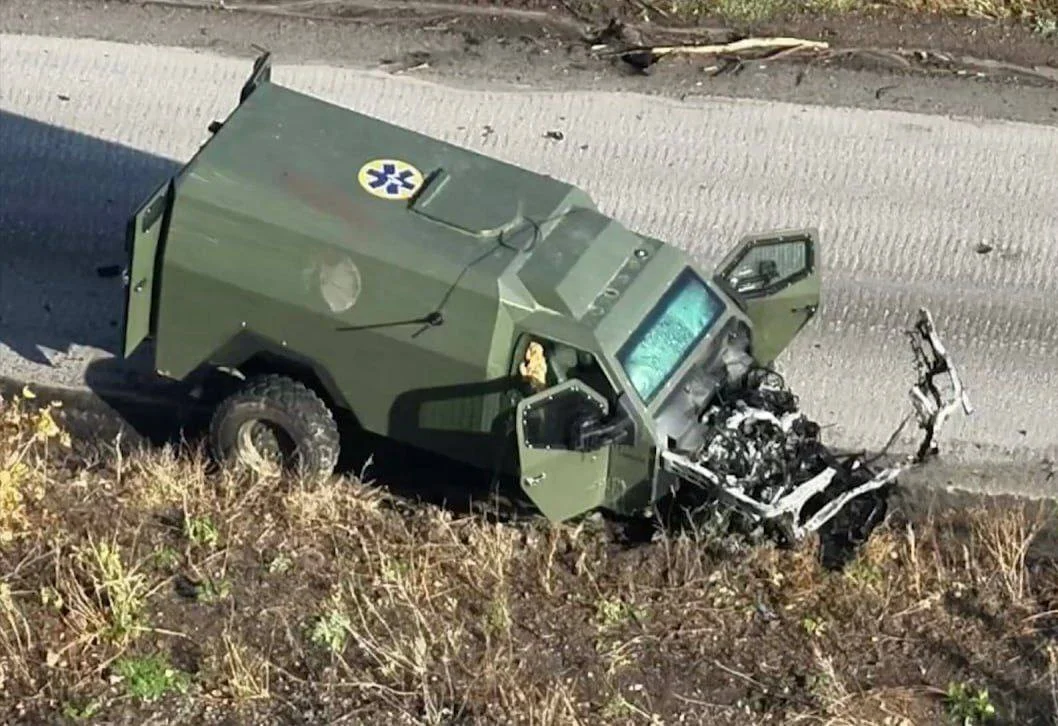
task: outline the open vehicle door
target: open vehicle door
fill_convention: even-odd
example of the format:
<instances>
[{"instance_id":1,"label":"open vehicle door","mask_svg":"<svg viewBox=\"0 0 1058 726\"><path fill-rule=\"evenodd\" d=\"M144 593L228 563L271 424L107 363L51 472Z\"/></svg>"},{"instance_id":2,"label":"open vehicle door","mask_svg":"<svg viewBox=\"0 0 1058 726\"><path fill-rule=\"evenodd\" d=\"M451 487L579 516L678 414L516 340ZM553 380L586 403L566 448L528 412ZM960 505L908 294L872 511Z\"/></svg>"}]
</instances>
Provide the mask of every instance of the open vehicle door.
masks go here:
<instances>
[{"instance_id":1,"label":"open vehicle door","mask_svg":"<svg viewBox=\"0 0 1058 726\"><path fill-rule=\"evenodd\" d=\"M610 452L609 446L584 452L571 449L570 443L575 424L585 413L605 417L608 412L608 405L605 399L581 381L571 379L520 401L516 411L516 427L520 469L520 487L541 512L552 521L561 521L600 505L605 498Z\"/></svg>"},{"instance_id":2,"label":"open vehicle door","mask_svg":"<svg viewBox=\"0 0 1058 726\"><path fill-rule=\"evenodd\" d=\"M127 223L126 234L127 265L124 274L126 290L125 297L125 311L122 338L123 357L130 357L142 342L151 337L154 299L156 295L158 262L166 236L178 175L165 180L136 211ZM271 80L271 54L265 51L255 60L252 71L240 92L239 106L246 102L254 91ZM215 121L209 128L212 133L219 131L223 124ZM202 152L208 141L196 153L196 157ZM189 161L182 170L189 168Z\"/></svg>"},{"instance_id":3,"label":"open vehicle door","mask_svg":"<svg viewBox=\"0 0 1058 726\"><path fill-rule=\"evenodd\" d=\"M162 184L141 206L129 220L126 231L127 266L125 270L125 309L123 329L123 357L130 357L142 341L150 337L159 253L168 221L168 214L172 204L173 182L171 178Z\"/></svg>"},{"instance_id":4,"label":"open vehicle door","mask_svg":"<svg viewBox=\"0 0 1058 726\"><path fill-rule=\"evenodd\" d=\"M752 353L759 364L768 365L782 352L817 311L820 301L820 283L818 271L818 233L811 229L799 229L746 236L717 267L716 282L736 296L743 305L755 328Z\"/></svg>"}]
</instances>

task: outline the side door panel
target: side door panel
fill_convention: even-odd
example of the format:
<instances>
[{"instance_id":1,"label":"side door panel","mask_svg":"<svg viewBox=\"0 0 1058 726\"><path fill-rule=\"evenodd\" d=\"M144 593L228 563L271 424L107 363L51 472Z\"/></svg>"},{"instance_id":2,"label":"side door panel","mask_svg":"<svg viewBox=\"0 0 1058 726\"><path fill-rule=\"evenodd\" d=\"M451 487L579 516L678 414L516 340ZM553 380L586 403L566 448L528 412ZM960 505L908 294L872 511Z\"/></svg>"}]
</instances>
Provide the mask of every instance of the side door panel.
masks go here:
<instances>
[{"instance_id":1,"label":"side door panel","mask_svg":"<svg viewBox=\"0 0 1058 726\"><path fill-rule=\"evenodd\" d=\"M169 179L152 194L129 220L126 229L126 252L127 258L125 300L122 339L124 357L130 357L140 343L151 335L151 325L156 288L156 271L158 267L158 255L165 231L174 188L173 180Z\"/></svg>"},{"instance_id":2,"label":"side door panel","mask_svg":"<svg viewBox=\"0 0 1058 726\"><path fill-rule=\"evenodd\" d=\"M752 354L760 364L771 364L816 313L820 300L818 233L813 228L777 231L744 237L718 266L715 277L717 282L741 301L754 326Z\"/></svg>"},{"instance_id":3,"label":"side door panel","mask_svg":"<svg viewBox=\"0 0 1058 726\"><path fill-rule=\"evenodd\" d=\"M589 411L601 416L608 414L608 405L605 399L579 380L571 379L519 401L516 411L516 430L520 469L519 476L521 488L542 513L552 521L563 521L598 507L605 499L610 453L608 448L585 452L571 450L567 443L572 424L580 412Z\"/></svg>"}]
</instances>

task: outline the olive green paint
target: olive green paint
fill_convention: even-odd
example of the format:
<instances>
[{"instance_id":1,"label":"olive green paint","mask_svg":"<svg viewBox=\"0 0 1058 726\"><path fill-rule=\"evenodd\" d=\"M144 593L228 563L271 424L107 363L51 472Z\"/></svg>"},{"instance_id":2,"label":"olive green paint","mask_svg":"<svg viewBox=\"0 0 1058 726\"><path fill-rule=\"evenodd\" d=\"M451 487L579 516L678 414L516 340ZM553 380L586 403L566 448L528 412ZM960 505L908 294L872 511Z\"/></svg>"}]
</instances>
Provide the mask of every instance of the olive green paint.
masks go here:
<instances>
[{"instance_id":1,"label":"olive green paint","mask_svg":"<svg viewBox=\"0 0 1058 726\"><path fill-rule=\"evenodd\" d=\"M153 339L156 369L165 376L181 380L203 365L239 367L262 352L307 365L321 380L330 399L370 431L491 469L504 450L517 450L513 465L525 491L547 516L561 520L601 506L626 512L642 509L666 492L656 465L663 442L655 434L655 415L685 375L723 346L716 333L733 322L754 329L753 355L769 361L782 351L813 312L819 297L815 233L792 231L745 240L713 276L672 245L632 231L600 211L584 192L563 182L273 84L267 54L258 60L235 109L174 178L152 193L129 221L127 291L123 352L130 356L144 340ZM637 396L615 354L681 273L690 267L713 288L726 307L712 330L648 405ZM624 410L634 423L635 435L623 442L584 453L563 448L561 420L549 448L527 444L524 418L557 394L572 394L608 413ZM782 235L806 240L811 252L801 278L762 296L741 296L727 279L739 264ZM535 395L517 375L518 363L530 339L592 355L597 377L565 383L553 368L552 388ZM360 168L381 158L413 165L424 182L410 198L382 199L361 186Z\"/></svg>"}]
</instances>

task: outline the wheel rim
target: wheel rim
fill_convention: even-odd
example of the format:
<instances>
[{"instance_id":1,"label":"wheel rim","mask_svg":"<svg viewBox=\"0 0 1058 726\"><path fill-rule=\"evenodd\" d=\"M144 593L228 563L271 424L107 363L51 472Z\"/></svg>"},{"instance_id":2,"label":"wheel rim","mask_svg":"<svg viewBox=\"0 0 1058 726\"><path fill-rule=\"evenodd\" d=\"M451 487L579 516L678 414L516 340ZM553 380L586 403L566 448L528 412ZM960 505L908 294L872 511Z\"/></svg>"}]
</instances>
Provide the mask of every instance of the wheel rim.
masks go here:
<instances>
[{"instance_id":1,"label":"wheel rim","mask_svg":"<svg viewBox=\"0 0 1058 726\"><path fill-rule=\"evenodd\" d=\"M262 474L275 475L282 472L295 470L300 464L297 447L291 436L280 426L273 422L261 419L251 419L240 426L237 433L236 441L237 458L243 464Z\"/></svg>"}]
</instances>

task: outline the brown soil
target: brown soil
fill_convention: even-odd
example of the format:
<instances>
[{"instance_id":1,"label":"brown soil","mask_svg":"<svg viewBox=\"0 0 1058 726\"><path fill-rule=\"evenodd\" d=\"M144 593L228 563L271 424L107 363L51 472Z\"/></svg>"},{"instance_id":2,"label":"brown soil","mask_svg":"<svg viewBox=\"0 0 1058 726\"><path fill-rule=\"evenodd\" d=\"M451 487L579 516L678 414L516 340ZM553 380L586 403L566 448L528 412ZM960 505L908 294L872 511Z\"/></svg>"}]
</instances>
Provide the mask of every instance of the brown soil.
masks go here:
<instances>
[{"instance_id":1,"label":"brown soil","mask_svg":"<svg viewBox=\"0 0 1058 726\"><path fill-rule=\"evenodd\" d=\"M0 408L0 668L2 722L261 724L279 723L446 724L938 724L970 699L947 699L950 685L986 693L1000 724L1051 725L1058 697L1058 566L1034 545L1033 507L978 509L905 525L889 522L844 573L823 572L812 547L786 551L668 533L639 546L623 545L604 521L552 528L537 521L502 524L429 506L412 507L369 484L343 478L314 488L211 471L195 452L119 453L91 442L65 442L50 420L20 401Z\"/></svg>"},{"instance_id":2,"label":"brown soil","mask_svg":"<svg viewBox=\"0 0 1058 726\"><path fill-rule=\"evenodd\" d=\"M726 5L740 13L715 13L715 4L688 0L676 3L641 0L416 0L345 0L339 3L284 2L280 0L246 0L235 7L272 13L395 24L445 24L475 35L533 37L544 43L586 44L591 36L615 20L628 30L623 40L646 44L722 42L748 37L787 36L823 41L842 54L827 59L830 63L859 64L903 70L920 68L945 71L994 70L994 63L1012 64L1025 70L1058 68L1058 3L1053 0L1030 0L1021 3L999 2L1003 17L968 17L954 10L966 5L988 9L991 3L933 0L872 4L855 0L816 0L818 4L840 6L843 1L854 9L837 12L773 9L781 0L726 0ZM216 5L208 0L145 0L149 3L200 7ZM758 19L742 7L770 9ZM1006 16L1024 8L1024 17ZM663 8L673 6L685 9L667 13ZM1051 73L1048 79L1058 82L1058 73ZM919 9L950 8L944 12ZM685 10L705 6L703 12Z\"/></svg>"}]
</instances>

